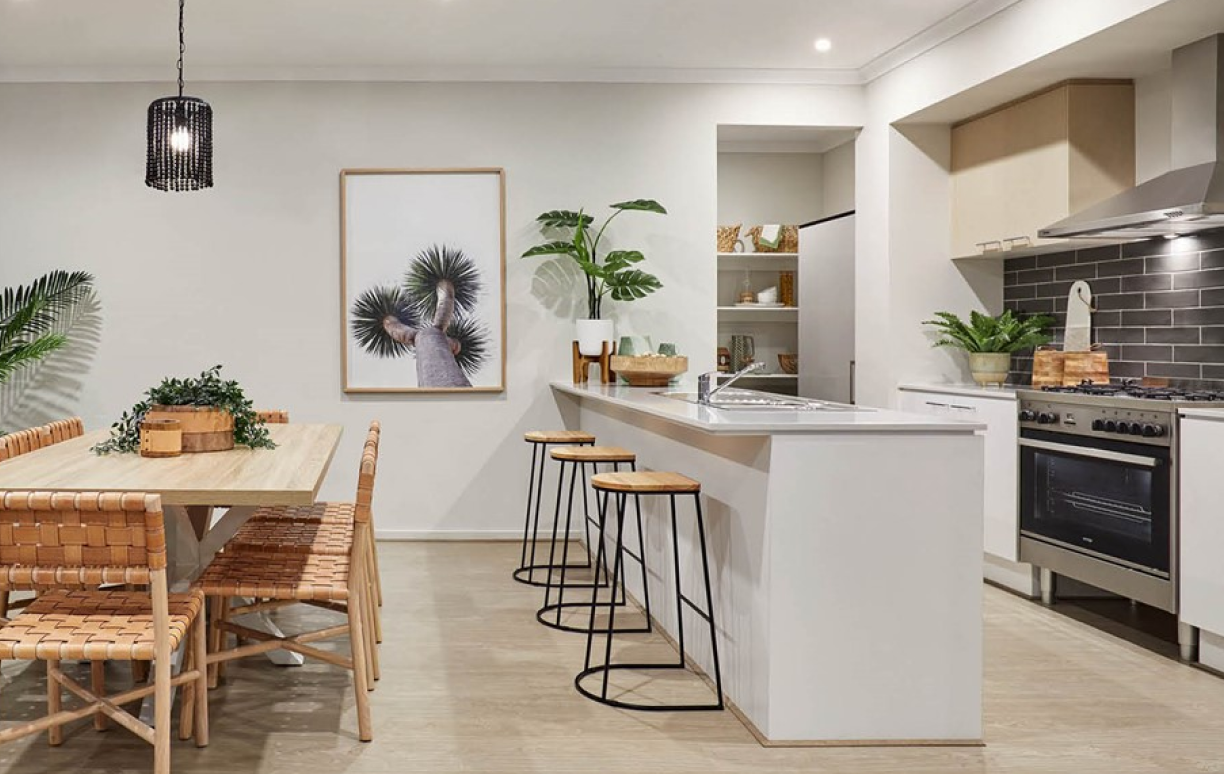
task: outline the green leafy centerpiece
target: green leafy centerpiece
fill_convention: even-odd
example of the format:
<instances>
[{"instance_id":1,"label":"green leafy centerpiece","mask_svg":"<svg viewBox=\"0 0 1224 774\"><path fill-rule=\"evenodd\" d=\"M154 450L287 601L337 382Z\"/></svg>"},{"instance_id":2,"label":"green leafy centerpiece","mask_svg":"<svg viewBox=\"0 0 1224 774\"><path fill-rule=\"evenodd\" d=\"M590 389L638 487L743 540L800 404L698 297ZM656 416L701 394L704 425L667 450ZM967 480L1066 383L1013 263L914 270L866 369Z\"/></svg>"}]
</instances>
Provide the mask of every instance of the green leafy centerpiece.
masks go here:
<instances>
[{"instance_id":1,"label":"green leafy centerpiece","mask_svg":"<svg viewBox=\"0 0 1224 774\"><path fill-rule=\"evenodd\" d=\"M157 415L221 414L226 426L232 425L232 442L252 448L271 449L275 447L267 428L259 419L253 405L236 381L221 379L221 364L201 373L198 378L168 378L146 392L144 399L122 414L119 420L112 425L110 438L94 446L93 451L99 455L113 452L132 453L139 451L141 426L145 419ZM187 430L184 426L184 450L188 451Z\"/></svg>"},{"instance_id":2,"label":"green leafy centerpiece","mask_svg":"<svg viewBox=\"0 0 1224 774\"><path fill-rule=\"evenodd\" d=\"M935 312L935 320L927 320L922 324L934 326L940 334L933 346L961 349L969 354L969 365L975 382L982 385L1004 383L1010 369L1011 355L1050 343L1051 339L1048 329L1054 322L1053 318L1043 315L1021 317L1006 309L999 317L972 311L968 322L947 311Z\"/></svg>"},{"instance_id":3,"label":"green leafy centerpiece","mask_svg":"<svg viewBox=\"0 0 1224 774\"><path fill-rule=\"evenodd\" d=\"M608 227L621 213L633 211L667 215L666 209L655 200L639 199L609 205L613 212L594 230L595 218L582 211L556 210L543 213L536 220L545 236L561 237L528 249L521 257L552 256L569 256L583 273L586 282L588 315L586 319L577 321L579 348L583 356L600 356L603 342L613 340L614 331L611 321L602 319L603 299L608 296L617 301L631 301L645 297L661 288L663 284L653 275L634 267L646 258L640 250L610 250L601 255L599 250Z\"/></svg>"}]
</instances>

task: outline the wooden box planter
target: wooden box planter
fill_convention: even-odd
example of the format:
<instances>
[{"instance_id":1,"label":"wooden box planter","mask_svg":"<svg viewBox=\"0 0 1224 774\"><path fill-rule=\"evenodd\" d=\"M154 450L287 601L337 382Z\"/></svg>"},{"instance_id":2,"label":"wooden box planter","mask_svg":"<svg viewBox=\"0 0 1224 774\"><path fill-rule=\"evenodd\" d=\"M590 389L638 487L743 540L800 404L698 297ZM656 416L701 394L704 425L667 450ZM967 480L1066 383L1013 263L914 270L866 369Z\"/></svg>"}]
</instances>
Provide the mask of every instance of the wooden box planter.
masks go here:
<instances>
[{"instance_id":1,"label":"wooden box planter","mask_svg":"<svg viewBox=\"0 0 1224 774\"><path fill-rule=\"evenodd\" d=\"M195 453L233 450L235 445L233 415L226 411L208 406L174 406L154 405L145 416L146 420L178 420L181 424L183 453Z\"/></svg>"}]
</instances>

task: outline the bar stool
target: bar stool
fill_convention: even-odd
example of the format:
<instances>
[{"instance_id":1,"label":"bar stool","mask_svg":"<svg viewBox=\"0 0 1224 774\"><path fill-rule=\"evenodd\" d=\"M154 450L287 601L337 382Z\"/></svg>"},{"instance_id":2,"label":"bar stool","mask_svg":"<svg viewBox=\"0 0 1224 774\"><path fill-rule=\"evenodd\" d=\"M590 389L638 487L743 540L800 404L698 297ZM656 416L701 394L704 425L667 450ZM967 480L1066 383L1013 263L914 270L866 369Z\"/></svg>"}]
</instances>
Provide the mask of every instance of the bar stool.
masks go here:
<instances>
[{"instance_id":1,"label":"bar stool","mask_svg":"<svg viewBox=\"0 0 1224 774\"><path fill-rule=\"evenodd\" d=\"M617 472L594 475L591 481L600 499L599 508L603 519L611 494L616 496L616 553L613 564L612 589L621 577L621 547L627 496L668 496L670 503L672 542L677 602L678 661L674 663L612 663L612 645L615 627L615 607L610 607L603 664L592 666L591 662L595 636L595 619L599 595L598 590L593 591L584 668L573 680L578 693L592 700L618 708L649 711L678 711L723 710L724 705L706 540L700 497L700 483L675 472ZM708 623L713 663L716 702L705 704L642 704L608 698L609 676L612 670L650 670L687 669L685 657L684 609L686 605ZM684 594L681 579L677 524L676 499L678 495L689 495L693 497L700 548L705 597L704 611ZM603 675L598 694L583 685L584 679L595 674ZM604 545L601 539L596 564L601 563Z\"/></svg>"},{"instance_id":2,"label":"bar stool","mask_svg":"<svg viewBox=\"0 0 1224 774\"><path fill-rule=\"evenodd\" d=\"M523 438L532 447L532 457L520 563L513 573L514 580L527 585L542 587L546 585L546 581L535 579L537 569L551 573L556 567L536 564L536 559L540 506L543 494L544 472L547 448L551 445L578 445L587 446L595 444L595 435L581 431L561 430L557 431L528 431ZM586 502L584 481L584 511L589 522L589 507ZM574 569L585 569L589 567L589 563ZM586 544L590 545L588 528Z\"/></svg>"},{"instance_id":3,"label":"bar stool","mask_svg":"<svg viewBox=\"0 0 1224 774\"><path fill-rule=\"evenodd\" d=\"M572 526L574 491L580 471L584 487L584 507L586 503L586 466L590 465L593 474L598 474L598 464L612 465L612 472L619 472L622 465L628 465L631 471L636 471L636 456L634 452L620 447L606 446L564 446L552 449L550 456L561 464L555 508L553 532L548 566L559 566L559 578L554 582L554 573L549 573L545 588L544 604L537 612L537 620L545 626L564 631L586 633L590 627L570 625L562 622L562 613L566 609L591 607L590 601L564 602L565 589L603 587L607 585L608 572L606 562L596 563L591 583L575 583L567 581L569 537ZM619 629L617 633L647 633L651 631L650 607L645 560L645 546L640 503L635 496L638 531L638 554L622 548L624 554L636 560L641 567L646 619L645 627ZM561 513L562 493L567 469L569 473L569 488L560 565L554 565ZM586 513L588 564L590 560L590 526L594 525L602 549L605 523L602 512L598 521L593 521ZM602 606L624 606L626 602L622 583L620 600L616 598L614 589L611 601ZM557 593L557 602L551 602L554 589ZM599 579L600 568L603 572L603 581Z\"/></svg>"}]
</instances>

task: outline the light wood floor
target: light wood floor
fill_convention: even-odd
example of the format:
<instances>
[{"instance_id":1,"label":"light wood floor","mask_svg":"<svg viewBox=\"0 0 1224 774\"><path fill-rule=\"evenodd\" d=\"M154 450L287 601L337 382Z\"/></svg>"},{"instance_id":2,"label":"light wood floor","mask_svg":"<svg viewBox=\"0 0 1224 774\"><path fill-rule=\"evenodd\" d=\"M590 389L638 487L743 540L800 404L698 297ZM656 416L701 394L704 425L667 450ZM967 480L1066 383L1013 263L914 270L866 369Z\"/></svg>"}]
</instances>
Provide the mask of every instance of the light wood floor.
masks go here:
<instances>
[{"instance_id":1,"label":"light wood floor","mask_svg":"<svg viewBox=\"0 0 1224 774\"><path fill-rule=\"evenodd\" d=\"M397 543L381 546L386 602L383 677L373 699L376 740L370 744L358 743L348 673L323 665L279 669L260 657L232 664L228 683L212 694L212 746L200 751L189 743L175 744L173 767L176 772L323 774L358 772L882 772L913 774L956 772L1076 773L1224 772L1224 681L994 588L986 588L986 747L951 749L763 749L730 713L675 715L619 712L579 698L570 685L585 646L581 636L547 630L533 621L538 593L508 578L519 552L510 544ZM97 734L84 722L70 729L63 747L51 750L40 735L0 748L0 771L36 774L76 771L143 772L151 770L151 749L120 729ZM45 691L41 666L5 662L0 690L0 723L9 723L42 711ZM112 670L118 683L126 669Z\"/></svg>"}]
</instances>

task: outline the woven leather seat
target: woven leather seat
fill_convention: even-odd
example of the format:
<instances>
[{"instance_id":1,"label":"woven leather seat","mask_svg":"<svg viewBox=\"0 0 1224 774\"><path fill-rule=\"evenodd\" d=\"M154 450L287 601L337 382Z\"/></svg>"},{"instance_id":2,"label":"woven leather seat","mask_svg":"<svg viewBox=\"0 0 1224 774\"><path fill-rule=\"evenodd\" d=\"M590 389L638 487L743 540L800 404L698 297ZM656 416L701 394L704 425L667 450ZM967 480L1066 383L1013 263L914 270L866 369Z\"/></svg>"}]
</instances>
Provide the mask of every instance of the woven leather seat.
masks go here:
<instances>
[{"instance_id":1,"label":"woven leather seat","mask_svg":"<svg viewBox=\"0 0 1224 774\"><path fill-rule=\"evenodd\" d=\"M148 593L117 590L99 591L57 591L44 593L0 630L0 659L45 660L150 660L154 659L154 630L151 598ZM203 595L197 591L169 595L170 648L177 648L203 607Z\"/></svg>"},{"instance_id":2,"label":"woven leather seat","mask_svg":"<svg viewBox=\"0 0 1224 774\"><path fill-rule=\"evenodd\" d=\"M530 431L524 434L525 441L532 443L543 443L550 444L563 443L567 444L576 443L594 443L596 439L593 434L581 431L567 430L559 430L557 431Z\"/></svg>"},{"instance_id":3,"label":"woven leather seat","mask_svg":"<svg viewBox=\"0 0 1224 774\"><path fill-rule=\"evenodd\" d=\"M350 564L350 556L287 553L283 552L235 552L219 554L208 567L197 583L206 596L230 597L234 596L276 599L315 600L347 600L349 595L348 585Z\"/></svg>"},{"instance_id":4,"label":"woven leather seat","mask_svg":"<svg viewBox=\"0 0 1224 774\"><path fill-rule=\"evenodd\" d=\"M353 505L346 503L320 503L313 506L286 509L273 516L259 517L258 513L241 527L226 545L226 551L306 553L337 555L348 555L351 550L354 532Z\"/></svg>"}]
</instances>

